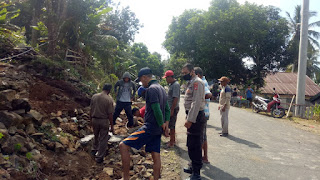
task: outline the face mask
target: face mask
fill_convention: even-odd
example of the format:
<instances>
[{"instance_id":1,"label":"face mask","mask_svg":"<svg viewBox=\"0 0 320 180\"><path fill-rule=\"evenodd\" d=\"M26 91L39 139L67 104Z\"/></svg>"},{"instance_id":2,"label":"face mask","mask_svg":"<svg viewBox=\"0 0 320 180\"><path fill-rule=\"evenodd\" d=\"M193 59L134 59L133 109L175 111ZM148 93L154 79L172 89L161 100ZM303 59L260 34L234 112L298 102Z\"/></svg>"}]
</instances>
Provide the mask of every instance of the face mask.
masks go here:
<instances>
[{"instance_id":1,"label":"face mask","mask_svg":"<svg viewBox=\"0 0 320 180\"><path fill-rule=\"evenodd\" d=\"M187 81L192 79L190 78L193 77L189 74L187 74L183 76L183 79Z\"/></svg>"}]
</instances>

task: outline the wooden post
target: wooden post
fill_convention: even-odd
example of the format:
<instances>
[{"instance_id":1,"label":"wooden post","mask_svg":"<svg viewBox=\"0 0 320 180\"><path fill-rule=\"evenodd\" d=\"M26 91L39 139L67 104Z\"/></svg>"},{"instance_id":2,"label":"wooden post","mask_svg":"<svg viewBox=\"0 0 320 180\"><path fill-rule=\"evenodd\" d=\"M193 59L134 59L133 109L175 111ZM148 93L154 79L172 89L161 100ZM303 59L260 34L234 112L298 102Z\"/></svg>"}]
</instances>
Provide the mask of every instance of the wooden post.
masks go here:
<instances>
[{"instance_id":1,"label":"wooden post","mask_svg":"<svg viewBox=\"0 0 320 180\"><path fill-rule=\"evenodd\" d=\"M292 105L295 97L295 94L292 98L289 108L287 113L286 117L287 119L291 110Z\"/></svg>"},{"instance_id":2,"label":"wooden post","mask_svg":"<svg viewBox=\"0 0 320 180\"><path fill-rule=\"evenodd\" d=\"M306 107L306 111L307 115L306 113L306 119L309 120L310 114L310 107Z\"/></svg>"}]
</instances>

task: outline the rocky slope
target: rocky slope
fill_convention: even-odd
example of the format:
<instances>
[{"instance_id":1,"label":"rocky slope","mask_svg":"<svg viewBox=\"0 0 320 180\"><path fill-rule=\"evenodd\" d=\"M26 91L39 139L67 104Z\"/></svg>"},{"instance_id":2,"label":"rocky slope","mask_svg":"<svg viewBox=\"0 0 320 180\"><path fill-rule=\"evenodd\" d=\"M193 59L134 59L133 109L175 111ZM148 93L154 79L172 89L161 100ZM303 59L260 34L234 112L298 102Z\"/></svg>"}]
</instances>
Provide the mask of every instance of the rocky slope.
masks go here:
<instances>
[{"instance_id":1,"label":"rocky slope","mask_svg":"<svg viewBox=\"0 0 320 180\"><path fill-rule=\"evenodd\" d=\"M111 137L108 143L109 147L107 156L103 164L96 164L90 153L91 148L92 130L89 124L88 106L90 101L89 95L84 94L78 89L76 84L72 84L68 82L46 78L40 75L28 66L15 66L1 63L0 68L0 175L0 179L115 179L121 178L121 161L118 146L119 141L135 129L128 130L125 128L126 118L124 114L120 116L115 127L116 135ZM132 179L152 179L152 160L151 155L142 150L140 151L132 150L132 164L131 169ZM170 168L163 169L171 175L162 179L179 179L178 174L173 172ZM166 151L161 155L165 156L170 151ZM137 128L143 123L139 122Z\"/></svg>"}]
</instances>

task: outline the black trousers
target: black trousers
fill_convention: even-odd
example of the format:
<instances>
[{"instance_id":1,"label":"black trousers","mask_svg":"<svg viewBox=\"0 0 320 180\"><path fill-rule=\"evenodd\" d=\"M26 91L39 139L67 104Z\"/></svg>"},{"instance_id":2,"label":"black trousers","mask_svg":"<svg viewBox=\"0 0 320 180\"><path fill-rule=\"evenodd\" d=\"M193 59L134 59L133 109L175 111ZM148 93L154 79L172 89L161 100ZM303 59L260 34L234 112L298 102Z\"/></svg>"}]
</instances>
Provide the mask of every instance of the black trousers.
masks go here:
<instances>
[{"instance_id":1,"label":"black trousers","mask_svg":"<svg viewBox=\"0 0 320 180\"><path fill-rule=\"evenodd\" d=\"M120 114L123 109L125 110L126 115L128 119L128 126L132 126L133 124L133 118L131 106L133 104L130 102L125 102L117 101L114 114L113 117L113 122L115 125L117 117L119 117Z\"/></svg>"},{"instance_id":2,"label":"black trousers","mask_svg":"<svg viewBox=\"0 0 320 180\"><path fill-rule=\"evenodd\" d=\"M187 140L188 154L191 161L192 165L193 174L200 174L200 168L201 170L203 164L202 161L202 150L203 136L203 132L206 120L205 117L204 111L199 111L196 121L196 123L193 123L191 127L187 130ZM188 114L188 111L185 112Z\"/></svg>"}]
</instances>

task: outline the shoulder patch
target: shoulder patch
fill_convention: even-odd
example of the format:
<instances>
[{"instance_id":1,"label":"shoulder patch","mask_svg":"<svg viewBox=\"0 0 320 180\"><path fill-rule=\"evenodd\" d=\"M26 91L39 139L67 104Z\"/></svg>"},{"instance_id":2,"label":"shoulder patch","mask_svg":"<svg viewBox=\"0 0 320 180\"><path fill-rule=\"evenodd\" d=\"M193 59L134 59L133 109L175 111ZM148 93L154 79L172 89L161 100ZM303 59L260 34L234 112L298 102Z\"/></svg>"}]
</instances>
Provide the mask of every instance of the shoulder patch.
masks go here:
<instances>
[{"instance_id":1,"label":"shoulder patch","mask_svg":"<svg viewBox=\"0 0 320 180\"><path fill-rule=\"evenodd\" d=\"M198 90L198 82L196 82L192 85L194 86L194 90Z\"/></svg>"}]
</instances>

